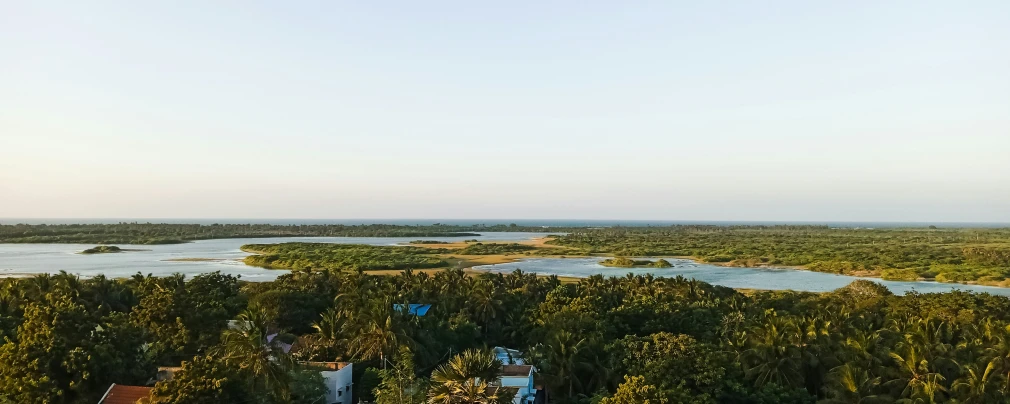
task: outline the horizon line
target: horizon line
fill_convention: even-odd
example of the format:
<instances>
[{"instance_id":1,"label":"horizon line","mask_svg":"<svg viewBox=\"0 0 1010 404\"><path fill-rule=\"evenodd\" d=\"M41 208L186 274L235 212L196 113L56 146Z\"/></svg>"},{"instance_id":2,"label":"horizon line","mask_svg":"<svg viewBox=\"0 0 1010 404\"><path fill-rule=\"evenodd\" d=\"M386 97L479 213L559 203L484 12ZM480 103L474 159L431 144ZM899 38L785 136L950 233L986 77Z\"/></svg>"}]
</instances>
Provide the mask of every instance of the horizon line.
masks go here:
<instances>
[{"instance_id":1,"label":"horizon line","mask_svg":"<svg viewBox=\"0 0 1010 404\"><path fill-rule=\"evenodd\" d=\"M353 218L263 217L259 218L241 217L0 217L0 222L5 221L28 220L36 221L59 220L84 220L95 221L99 220L140 221L169 220L175 221L190 220L209 221L214 220L241 221L283 221L379 221L373 224L383 224L381 221L485 221L515 222L520 221L575 221L598 222L657 222L680 223L853 223L883 223L896 224L907 223L922 224L926 223L947 224L1006 224L1010 225L1010 221L968 221L946 220L835 220L829 219L807 220L775 219L745 219L741 220L727 219L631 219L609 218L602 219L590 218L448 218L426 217L393 217L377 218L373 217Z\"/></svg>"}]
</instances>

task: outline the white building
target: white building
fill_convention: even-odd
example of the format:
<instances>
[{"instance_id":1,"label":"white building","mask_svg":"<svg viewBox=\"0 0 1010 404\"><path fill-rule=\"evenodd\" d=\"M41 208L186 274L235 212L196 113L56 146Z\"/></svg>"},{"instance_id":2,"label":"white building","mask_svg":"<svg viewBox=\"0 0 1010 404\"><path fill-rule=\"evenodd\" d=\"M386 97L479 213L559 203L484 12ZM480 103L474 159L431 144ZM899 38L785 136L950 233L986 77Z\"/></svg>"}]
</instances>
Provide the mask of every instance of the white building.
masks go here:
<instances>
[{"instance_id":1,"label":"white building","mask_svg":"<svg viewBox=\"0 0 1010 404\"><path fill-rule=\"evenodd\" d=\"M503 366L502 371L502 375L498 383L501 387L508 388L514 388L518 390L512 404L528 404L533 402L536 392L534 382L534 377L535 367L526 364L521 351L502 347L494 347L494 353Z\"/></svg>"},{"instance_id":2,"label":"white building","mask_svg":"<svg viewBox=\"0 0 1010 404\"><path fill-rule=\"evenodd\" d=\"M504 365L502 375L499 381L501 387L514 388L518 389L515 397L512 402L515 404L528 404L533 402L536 392L534 384L534 368L530 365Z\"/></svg>"},{"instance_id":3,"label":"white building","mask_svg":"<svg viewBox=\"0 0 1010 404\"><path fill-rule=\"evenodd\" d=\"M351 404L352 396L352 363L346 362L299 362L299 364L310 368L319 370L323 378L327 389L327 393L324 404Z\"/></svg>"}]
</instances>

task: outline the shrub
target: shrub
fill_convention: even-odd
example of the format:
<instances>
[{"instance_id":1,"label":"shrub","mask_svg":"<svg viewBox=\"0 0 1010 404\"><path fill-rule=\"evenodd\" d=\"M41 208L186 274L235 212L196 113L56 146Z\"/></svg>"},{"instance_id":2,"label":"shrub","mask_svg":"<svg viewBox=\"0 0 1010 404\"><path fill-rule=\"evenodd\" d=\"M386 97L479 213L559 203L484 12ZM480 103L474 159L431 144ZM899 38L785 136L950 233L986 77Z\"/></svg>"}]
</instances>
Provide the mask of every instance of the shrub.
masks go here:
<instances>
[{"instance_id":1,"label":"shrub","mask_svg":"<svg viewBox=\"0 0 1010 404\"><path fill-rule=\"evenodd\" d=\"M881 272L881 278L885 280L900 281L914 281L919 279L919 274L915 270L911 269L888 269Z\"/></svg>"}]
</instances>

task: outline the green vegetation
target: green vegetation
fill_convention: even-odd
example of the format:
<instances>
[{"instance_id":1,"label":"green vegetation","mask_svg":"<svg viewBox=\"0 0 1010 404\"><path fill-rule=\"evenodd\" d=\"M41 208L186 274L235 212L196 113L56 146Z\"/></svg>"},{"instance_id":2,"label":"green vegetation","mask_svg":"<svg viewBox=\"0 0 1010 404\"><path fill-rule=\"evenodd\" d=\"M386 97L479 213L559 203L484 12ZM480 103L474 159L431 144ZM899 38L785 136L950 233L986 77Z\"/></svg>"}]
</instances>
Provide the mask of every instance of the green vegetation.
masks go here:
<instances>
[{"instance_id":1,"label":"green vegetation","mask_svg":"<svg viewBox=\"0 0 1010 404\"><path fill-rule=\"evenodd\" d=\"M885 280L902 281L915 281L919 279L919 275L916 270L910 269L886 269L881 272L880 277Z\"/></svg>"},{"instance_id":2,"label":"green vegetation","mask_svg":"<svg viewBox=\"0 0 1010 404\"><path fill-rule=\"evenodd\" d=\"M273 269L314 270L370 270L440 268L449 266L446 261L430 254L448 252L448 250L405 246L378 246L320 243L284 243L280 244L250 244L241 246L242 251L258 254L244 258L244 262L249 265Z\"/></svg>"},{"instance_id":3,"label":"green vegetation","mask_svg":"<svg viewBox=\"0 0 1010 404\"><path fill-rule=\"evenodd\" d=\"M585 229L552 239L547 243L581 250L586 253L605 253L620 256L689 256L705 262L734 266L758 267L762 266L803 267L815 271L867 276L887 276L892 279L926 279L950 282L970 282L1005 286L1010 273L1010 229L836 229L820 226L673 226L631 228Z\"/></svg>"},{"instance_id":4,"label":"green vegetation","mask_svg":"<svg viewBox=\"0 0 1010 404\"><path fill-rule=\"evenodd\" d=\"M427 245L430 244L448 244L450 243L444 241L430 240L413 240L415 241L410 241L409 244Z\"/></svg>"},{"instance_id":5,"label":"green vegetation","mask_svg":"<svg viewBox=\"0 0 1010 404\"><path fill-rule=\"evenodd\" d=\"M478 236L478 232L543 232L544 228L519 226L491 225L456 226L437 224L426 226L410 226L377 224L367 225L279 225L257 224L213 224L209 225L187 224L120 223L108 224L29 225L25 224L0 225L0 243L83 243L106 244L171 244L203 239L236 238L325 236L330 237L455 237ZM551 231L563 232L567 229L559 228Z\"/></svg>"},{"instance_id":6,"label":"green vegetation","mask_svg":"<svg viewBox=\"0 0 1010 404\"><path fill-rule=\"evenodd\" d=\"M124 251L120 247L115 246L102 245L104 246L97 246L92 248L86 249L81 252L83 254L89 254L112 253L118 253Z\"/></svg>"},{"instance_id":7,"label":"green vegetation","mask_svg":"<svg viewBox=\"0 0 1010 404\"><path fill-rule=\"evenodd\" d=\"M455 254L466 255L486 255L513 254L527 252L538 249L534 246L515 243L489 243L485 244L479 242L454 251Z\"/></svg>"},{"instance_id":8,"label":"green vegetation","mask_svg":"<svg viewBox=\"0 0 1010 404\"><path fill-rule=\"evenodd\" d=\"M674 266L668 261L664 259L659 259L657 260L652 262L649 266L655 268L669 268Z\"/></svg>"},{"instance_id":9,"label":"green vegetation","mask_svg":"<svg viewBox=\"0 0 1010 404\"><path fill-rule=\"evenodd\" d=\"M375 276L346 271L296 271L265 283L242 283L235 277L214 273L185 280L182 276L80 279L66 273L0 281L0 403L95 403L112 383L142 385L154 376L157 366L183 366L173 379L155 384L153 403L307 403L316 401L323 390L320 376L300 361L353 361L356 369L352 402L371 401L386 404L438 402L493 402L496 390L484 388L501 370L485 347L505 345L525 352L524 359L538 368L537 380L550 390L552 402L561 404L718 403L775 403L1006 402L1010 395L1010 298L964 292L894 296L879 284L862 280L830 293L758 292L747 294L682 278L656 278L651 276L593 277L574 283L524 273L467 275L455 269L428 275L408 270L397 276ZM278 333L299 346L289 355L266 341L266 335ZM393 307L404 302L433 304L422 318ZM227 328L230 319L238 319L237 327Z\"/></svg>"},{"instance_id":10,"label":"green vegetation","mask_svg":"<svg viewBox=\"0 0 1010 404\"><path fill-rule=\"evenodd\" d=\"M660 259L655 261L649 260L635 260L624 257L615 257L617 258L606 259L600 262L600 265L609 267L626 268L633 268L637 267L642 268L669 268L673 265L668 261L664 259Z\"/></svg>"}]
</instances>

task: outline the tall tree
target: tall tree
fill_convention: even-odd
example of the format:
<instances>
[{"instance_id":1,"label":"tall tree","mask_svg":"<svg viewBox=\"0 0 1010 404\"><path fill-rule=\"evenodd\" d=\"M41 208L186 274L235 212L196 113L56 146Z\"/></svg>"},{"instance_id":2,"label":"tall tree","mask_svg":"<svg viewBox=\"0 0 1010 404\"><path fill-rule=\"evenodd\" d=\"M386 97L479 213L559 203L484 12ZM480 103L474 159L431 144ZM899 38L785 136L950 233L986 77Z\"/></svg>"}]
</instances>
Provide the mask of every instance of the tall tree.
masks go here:
<instances>
[{"instance_id":1,"label":"tall tree","mask_svg":"<svg viewBox=\"0 0 1010 404\"><path fill-rule=\"evenodd\" d=\"M470 349L452 357L448 362L436 368L431 377L431 387L428 394L430 403L435 404L501 404L512 397L504 397L493 389L493 384L499 377L501 373L501 364L492 352L484 350Z\"/></svg>"}]
</instances>

